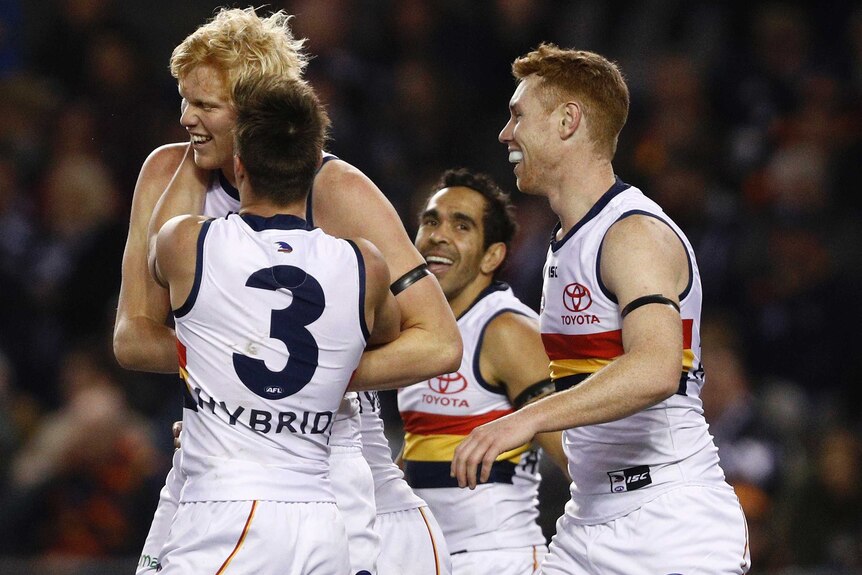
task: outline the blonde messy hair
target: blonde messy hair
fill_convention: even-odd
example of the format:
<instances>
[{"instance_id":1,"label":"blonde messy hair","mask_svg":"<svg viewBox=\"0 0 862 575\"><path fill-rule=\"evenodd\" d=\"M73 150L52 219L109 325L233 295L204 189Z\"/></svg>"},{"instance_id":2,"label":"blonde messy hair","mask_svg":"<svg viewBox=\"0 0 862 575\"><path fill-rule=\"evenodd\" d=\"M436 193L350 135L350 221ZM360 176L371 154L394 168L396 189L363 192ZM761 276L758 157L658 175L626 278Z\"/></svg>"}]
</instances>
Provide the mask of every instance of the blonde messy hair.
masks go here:
<instances>
[{"instance_id":1,"label":"blonde messy hair","mask_svg":"<svg viewBox=\"0 0 862 575\"><path fill-rule=\"evenodd\" d=\"M295 39L288 24L292 17L281 9L267 17L259 17L253 7L243 9L221 8L211 20L199 27L174 49L170 62L170 73L177 79L185 76L196 66L206 64L221 70L227 83L228 92L232 95L237 85L262 76L275 76L291 80L300 80L310 58L303 52L306 39Z\"/></svg>"},{"instance_id":2,"label":"blonde messy hair","mask_svg":"<svg viewBox=\"0 0 862 575\"><path fill-rule=\"evenodd\" d=\"M513 76L519 80L535 74L541 78L542 93L540 98L547 111L567 100L575 99L581 102L585 116L589 119L591 139L598 151L612 158L616 151L618 137L627 119L630 99L629 92L622 74L616 64L593 52L578 50L563 49L553 44L543 43L535 50L515 60L512 66Z\"/></svg>"}]
</instances>

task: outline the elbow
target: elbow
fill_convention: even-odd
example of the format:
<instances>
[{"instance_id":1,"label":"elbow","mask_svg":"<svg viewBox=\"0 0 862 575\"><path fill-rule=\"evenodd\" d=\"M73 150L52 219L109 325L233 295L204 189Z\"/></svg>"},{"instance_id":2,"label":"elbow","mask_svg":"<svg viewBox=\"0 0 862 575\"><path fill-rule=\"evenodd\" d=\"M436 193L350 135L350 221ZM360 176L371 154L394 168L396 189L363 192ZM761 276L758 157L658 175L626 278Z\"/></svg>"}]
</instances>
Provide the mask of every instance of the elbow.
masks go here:
<instances>
[{"instance_id":1,"label":"elbow","mask_svg":"<svg viewBox=\"0 0 862 575\"><path fill-rule=\"evenodd\" d=\"M114 330L112 344L114 356L118 364L124 369L138 371L146 371L146 367L139 343L131 332L128 325L124 322L118 322Z\"/></svg>"},{"instance_id":2,"label":"elbow","mask_svg":"<svg viewBox=\"0 0 862 575\"><path fill-rule=\"evenodd\" d=\"M671 397L679 391L680 385L680 379L682 375L679 365L669 366L656 375L652 389L654 396L654 403L659 403Z\"/></svg>"},{"instance_id":3,"label":"elbow","mask_svg":"<svg viewBox=\"0 0 862 575\"><path fill-rule=\"evenodd\" d=\"M441 371L438 373L452 373L458 370L462 362L463 352L463 344L459 333L456 333L454 338L448 339L439 349L439 358Z\"/></svg>"},{"instance_id":4,"label":"elbow","mask_svg":"<svg viewBox=\"0 0 862 575\"><path fill-rule=\"evenodd\" d=\"M130 345L130 339L126 334L124 329L118 324L114 329L112 345L115 358L117 362L122 368L131 370L135 368L137 362L134 356L134 346Z\"/></svg>"}]
</instances>

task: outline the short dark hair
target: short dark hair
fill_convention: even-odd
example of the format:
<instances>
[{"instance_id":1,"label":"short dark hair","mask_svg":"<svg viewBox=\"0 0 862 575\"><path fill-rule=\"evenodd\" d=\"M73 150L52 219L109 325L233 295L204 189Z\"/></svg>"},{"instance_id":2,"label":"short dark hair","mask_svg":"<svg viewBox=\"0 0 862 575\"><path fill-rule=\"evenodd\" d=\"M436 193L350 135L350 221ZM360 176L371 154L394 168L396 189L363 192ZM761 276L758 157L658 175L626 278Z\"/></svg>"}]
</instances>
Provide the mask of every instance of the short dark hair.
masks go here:
<instances>
[{"instance_id":1,"label":"short dark hair","mask_svg":"<svg viewBox=\"0 0 862 575\"><path fill-rule=\"evenodd\" d=\"M431 195L445 188L458 187L467 187L482 195L485 200L485 209L483 215L483 224L484 236L483 246L486 250L493 243L501 242L506 245L508 254L508 249L518 229L514 214L515 208L510 195L501 189L489 175L464 168L448 169L442 174L432 189ZM497 270L504 268L502 263Z\"/></svg>"},{"instance_id":2,"label":"short dark hair","mask_svg":"<svg viewBox=\"0 0 862 575\"><path fill-rule=\"evenodd\" d=\"M330 121L314 90L304 81L280 78L262 77L255 80L238 84L233 95L236 107L235 150L242 161L255 194L281 204L292 203L305 197L309 192L317 169L320 163Z\"/></svg>"}]
</instances>

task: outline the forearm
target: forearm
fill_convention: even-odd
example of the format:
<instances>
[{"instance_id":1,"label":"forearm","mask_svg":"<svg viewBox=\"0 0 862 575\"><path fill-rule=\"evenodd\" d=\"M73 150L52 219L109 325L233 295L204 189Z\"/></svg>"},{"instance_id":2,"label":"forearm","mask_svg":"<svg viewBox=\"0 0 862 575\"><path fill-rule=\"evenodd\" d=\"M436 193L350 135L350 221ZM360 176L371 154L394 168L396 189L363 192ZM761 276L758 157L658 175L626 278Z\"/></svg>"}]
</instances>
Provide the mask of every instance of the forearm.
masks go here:
<instances>
[{"instance_id":1,"label":"forearm","mask_svg":"<svg viewBox=\"0 0 862 575\"><path fill-rule=\"evenodd\" d=\"M392 389L415 383L443 373L449 373L456 370L460 364L462 351L461 340L454 317L433 276L429 276L413 285L396 297L402 312L402 330L398 339L380 347L366 351L363 355L349 388L356 391Z\"/></svg>"},{"instance_id":2,"label":"forearm","mask_svg":"<svg viewBox=\"0 0 862 575\"><path fill-rule=\"evenodd\" d=\"M619 420L644 410L670 397L668 386L657 379L656 371L651 369L649 359L643 354L625 354L583 382L568 390L553 394L524 407L520 410L533 422L537 433L560 431L573 428L604 423Z\"/></svg>"}]
</instances>

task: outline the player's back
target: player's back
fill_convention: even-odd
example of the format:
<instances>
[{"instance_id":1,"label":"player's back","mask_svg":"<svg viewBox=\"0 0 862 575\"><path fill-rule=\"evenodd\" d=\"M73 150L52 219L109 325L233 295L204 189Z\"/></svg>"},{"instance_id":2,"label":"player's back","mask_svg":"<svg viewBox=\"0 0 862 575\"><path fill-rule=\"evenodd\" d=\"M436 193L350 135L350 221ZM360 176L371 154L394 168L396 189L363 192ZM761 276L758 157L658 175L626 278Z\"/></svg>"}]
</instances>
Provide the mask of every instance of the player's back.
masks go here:
<instances>
[{"instance_id":1,"label":"player's back","mask_svg":"<svg viewBox=\"0 0 862 575\"><path fill-rule=\"evenodd\" d=\"M333 418L369 335L363 316L364 274L362 259L353 244L327 236L321 230L308 230L305 220L292 216L263 217L234 214L204 223L199 242L195 284L187 302L175 312L182 374L187 384L184 417L183 469L188 476L180 501L259 499L302 501L333 501L328 476L328 439Z\"/></svg>"}]
</instances>

